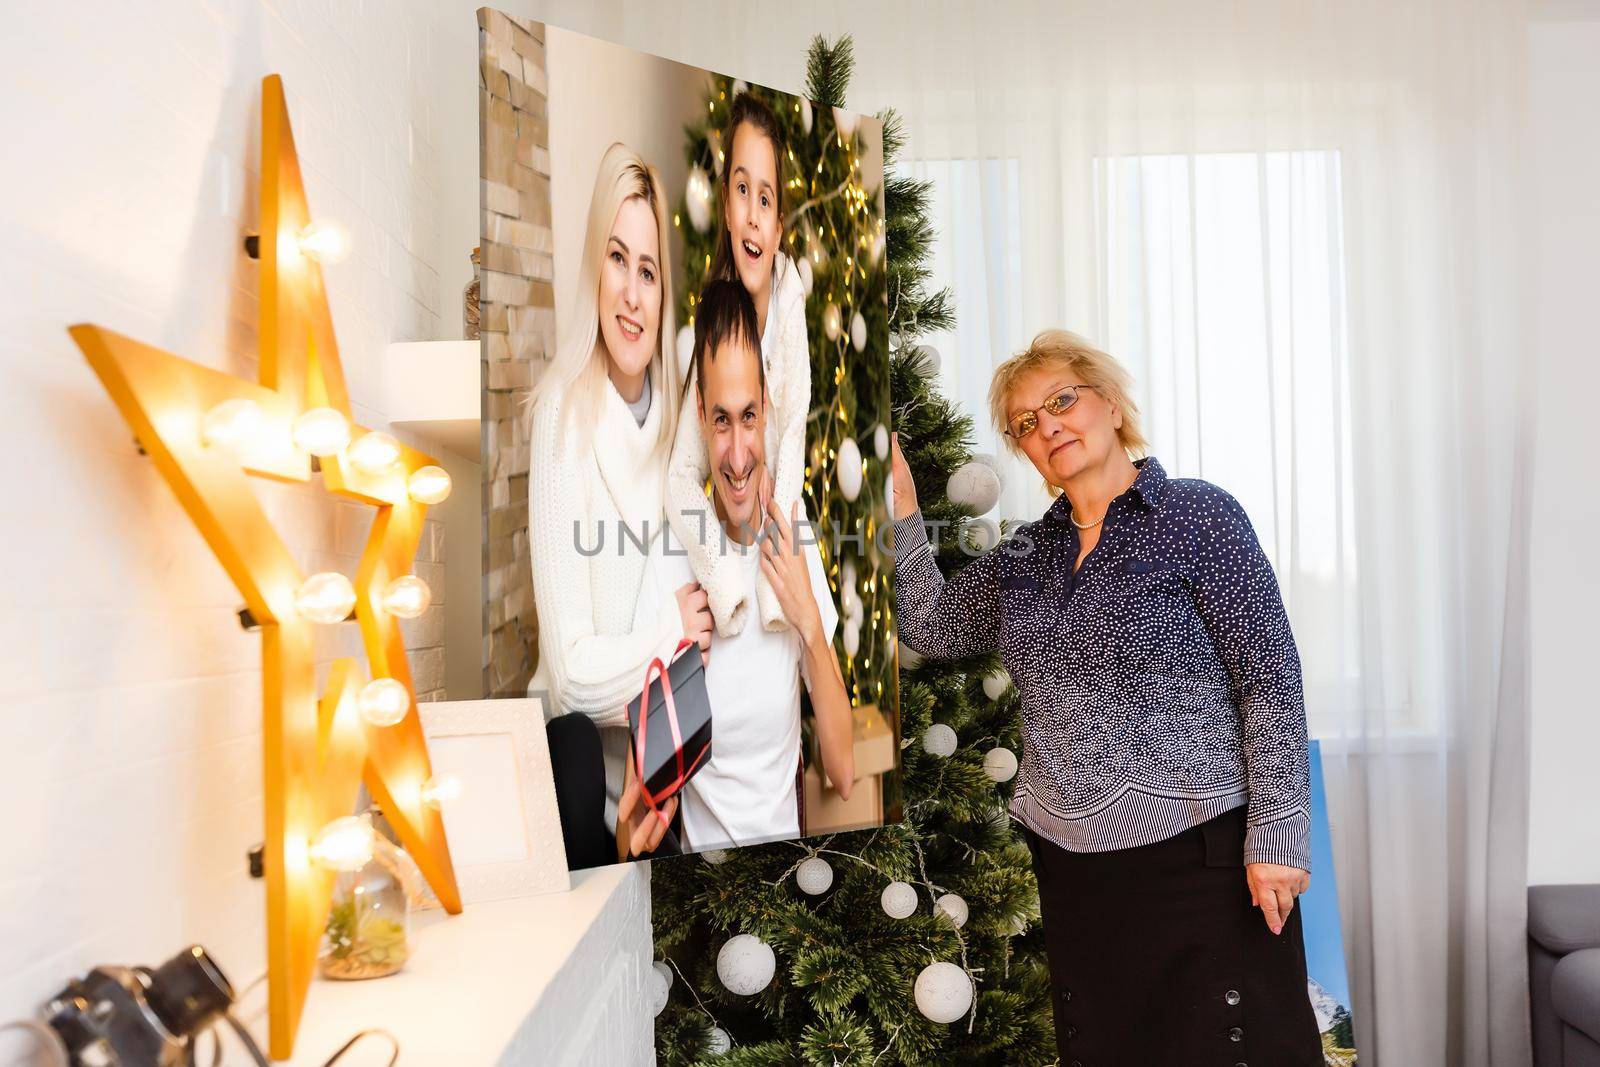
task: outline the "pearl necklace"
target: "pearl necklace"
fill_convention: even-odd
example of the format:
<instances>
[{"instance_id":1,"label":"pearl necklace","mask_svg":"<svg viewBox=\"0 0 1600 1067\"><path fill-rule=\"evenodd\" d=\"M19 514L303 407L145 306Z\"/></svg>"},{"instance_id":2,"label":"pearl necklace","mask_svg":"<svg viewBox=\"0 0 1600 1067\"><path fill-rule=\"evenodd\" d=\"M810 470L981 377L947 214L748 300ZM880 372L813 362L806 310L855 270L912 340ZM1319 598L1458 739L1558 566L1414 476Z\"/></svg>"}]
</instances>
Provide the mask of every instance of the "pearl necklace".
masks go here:
<instances>
[{"instance_id":1,"label":"pearl necklace","mask_svg":"<svg viewBox=\"0 0 1600 1067\"><path fill-rule=\"evenodd\" d=\"M1089 523L1081 523L1076 520L1074 512L1069 507L1069 518L1075 527L1081 530L1091 528L1098 525L1104 521L1105 515L1103 514L1101 518Z\"/></svg>"}]
</instances>

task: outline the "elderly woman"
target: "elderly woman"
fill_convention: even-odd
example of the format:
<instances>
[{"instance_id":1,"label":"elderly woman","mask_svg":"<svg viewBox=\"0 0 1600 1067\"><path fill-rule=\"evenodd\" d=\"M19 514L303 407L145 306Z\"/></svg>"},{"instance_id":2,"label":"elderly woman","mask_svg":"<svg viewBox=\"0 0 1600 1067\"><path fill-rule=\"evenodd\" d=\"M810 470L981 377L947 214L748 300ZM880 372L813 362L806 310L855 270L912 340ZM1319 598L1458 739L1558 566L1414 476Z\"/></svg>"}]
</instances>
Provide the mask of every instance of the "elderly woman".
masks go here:
<instances>
[{"instance_id":1,"label":"elderly woman","mask_svg":"<svg viewBox=\"0 0 1600 1067\"><path fill-rule=\"evenodd\" d=\"M1311 1005L1297 898L1309 885L1307 734L1299 658L1272 570L1239 503L1205 480L1168 478L1141 436L1128 373L1110 357L1069 332L1050 329L997 369L990 393L991 413L1013 450L1025 456L1059 497L1045 514L946 581L935 564L906 463L895 442L893 466L899 636L909 648L932 658L999 652L1021 694L1025 754L1010 811L1024 826L1038 881L1061 1064L1321 1066L1324 1057Z\"/></svg>"}]
</instances>

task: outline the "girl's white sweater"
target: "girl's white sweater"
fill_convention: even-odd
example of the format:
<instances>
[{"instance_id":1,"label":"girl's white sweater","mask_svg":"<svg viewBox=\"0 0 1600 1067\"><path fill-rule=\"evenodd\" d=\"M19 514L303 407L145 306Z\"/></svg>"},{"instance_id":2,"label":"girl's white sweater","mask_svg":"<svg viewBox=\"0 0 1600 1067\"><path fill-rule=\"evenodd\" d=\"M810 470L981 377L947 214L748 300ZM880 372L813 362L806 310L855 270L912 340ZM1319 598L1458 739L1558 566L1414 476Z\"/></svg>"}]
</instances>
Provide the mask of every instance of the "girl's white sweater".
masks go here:
<instances>
[{"instance_id":1,"label":"girl's white sweater","mask_svg":"<svg viewBox=\"0 0 1600 1067\"><path fill-rule=\"evenodd\" d=\"M774 254L774 275L762 352L770 401L766 427L766 461L774 481L774 499L785 518L791 514L791 505L801 497L806 461L806 432L811 396L810 364L804 287L794 262L781 252ZM705 590L720 635L737 635L746 624L746 575L735 552L722 550L721 527L705 489L710 464L698 421L692 363L680 370L689 378L667 480L668 512L676 542L686 547L691 568ZM780 629L787 625L777 598L764 574L757 581L758 614L765 629Z\"/></svg>"},{"instance_id":2,"label":"girl's white sweater","mask_svg":"<svg viewBox=\"0 0 1600 1067\"><path fill-rule=\"evenodd\" d=\"M639 694L647 664L654 656L669 658L683 630L677 611L661 611L651 627L634 629L636 604L644 578L646 554L629 536L648 543L664 530L665 454L651 455L665 407L659 390L641 427L608 379L588 452L581 452L575 440L575 419L562 428L561 396L545 396L531 414L529 501L530 550L539 633L539 662L528 693L548 695L547 715L576 712L590 716L600 726L605 757L608 825L614 823L627 749L626 701Z\"/></svg>"}]
</instances>

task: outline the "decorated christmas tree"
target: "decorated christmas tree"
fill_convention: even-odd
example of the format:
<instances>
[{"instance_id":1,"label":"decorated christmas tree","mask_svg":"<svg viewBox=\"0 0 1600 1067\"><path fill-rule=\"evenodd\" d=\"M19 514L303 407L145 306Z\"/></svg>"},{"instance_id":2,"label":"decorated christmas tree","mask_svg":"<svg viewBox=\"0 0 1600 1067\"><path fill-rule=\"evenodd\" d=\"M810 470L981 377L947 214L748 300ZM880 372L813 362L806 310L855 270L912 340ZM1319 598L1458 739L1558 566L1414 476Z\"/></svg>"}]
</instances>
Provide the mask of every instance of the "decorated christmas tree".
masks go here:
<instances>
[{"instance_id":1,"label":"decorated christmas tree","mask_svg":"<svg viewBox=\"0 0 1600 1067\"><path fill-rule=\"evenodd\" d=\"M904 820L872 829L686 857L652 865L653 912L663 1008L655 1022L661 1064L1043 1064L1055 1060L1052 1014L1029 853L1006 815L1020 744L1016 694L994 657L923 663L902 647L898 659ZM902 139L893 113L883 116L886 261L873 254L875 214L847 209L870 195L851 176L858 163L830 108L843 106L851 65L849 41L811 44L806 101L780 112L792 137L784 177L807 196L786 208L794 256L814 256L809 325L813 357L814 450L806 497L811 514L881 524L887 516L887 461L871 450L860 492L849 496L838 479L838 455L890 418L914 474L925 517L950 523L936 548L946 574L971 559L963 545L992 543L992 532L971 521L974 507L949 501L945 488L957 470L973 473L970 420L938 393L933 381L938 356L918 339L952 324L947 292L930 291L928 185L891 171ZM862 560L859 654L839 649L853 698L893 694L894 640L892 555ZM826 319L832 302L847 324L859 310L875 337L885 321L893 350L882 382L883 359L849 358ZM714 86L705 125L688 130L690 158L714 178L716 138L733 86ZM819 260L836 271L840 260L856 273L815 272ZM692 224L685 235L708 246L709 238ZM680 214L707 206L691 199Z\"/></svg>"}]
</instances>

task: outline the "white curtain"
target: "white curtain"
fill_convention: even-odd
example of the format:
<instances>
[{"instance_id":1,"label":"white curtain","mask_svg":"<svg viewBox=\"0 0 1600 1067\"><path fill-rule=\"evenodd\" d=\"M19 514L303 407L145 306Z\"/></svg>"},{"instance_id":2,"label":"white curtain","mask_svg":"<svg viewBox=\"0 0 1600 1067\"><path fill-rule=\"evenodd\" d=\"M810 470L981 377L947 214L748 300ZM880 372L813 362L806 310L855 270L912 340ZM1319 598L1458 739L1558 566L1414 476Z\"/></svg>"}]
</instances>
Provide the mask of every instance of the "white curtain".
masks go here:
<instances>
[{"instance_id":1,"label":"white curtain","mask_svg":"<svg viewBox=\"0 0 1600 1067\"><path fill-rule=\"evenodd\" d=\"M1529 1062L1524 934L1527 837L1527 541L1532 397L1519 240L1526 12L1503 0L1141 0L1137 3L895 3L746 8L732 4L552 5L551 22L791 90L802 86L804 44L813 33L854 35L858 65L849 102L865 111L892 104L908 119L908 170L933 181L941 240L936 269L956 290L957 330L935 340L944 384L978 419L980 449L1003 455L984 403L991 369L1045 326L1066 326L1102 344L1134 371L1153 449L1172 473L1217 481L1243 501L1277 570L1305 661L1310 725L1322 742L1358 1045L1363 1063L1385 1067L1523 1065ZM998 517L1036 517L1047 501L1031 468L1012 462Z\"/></svg>"}]
</instances>

